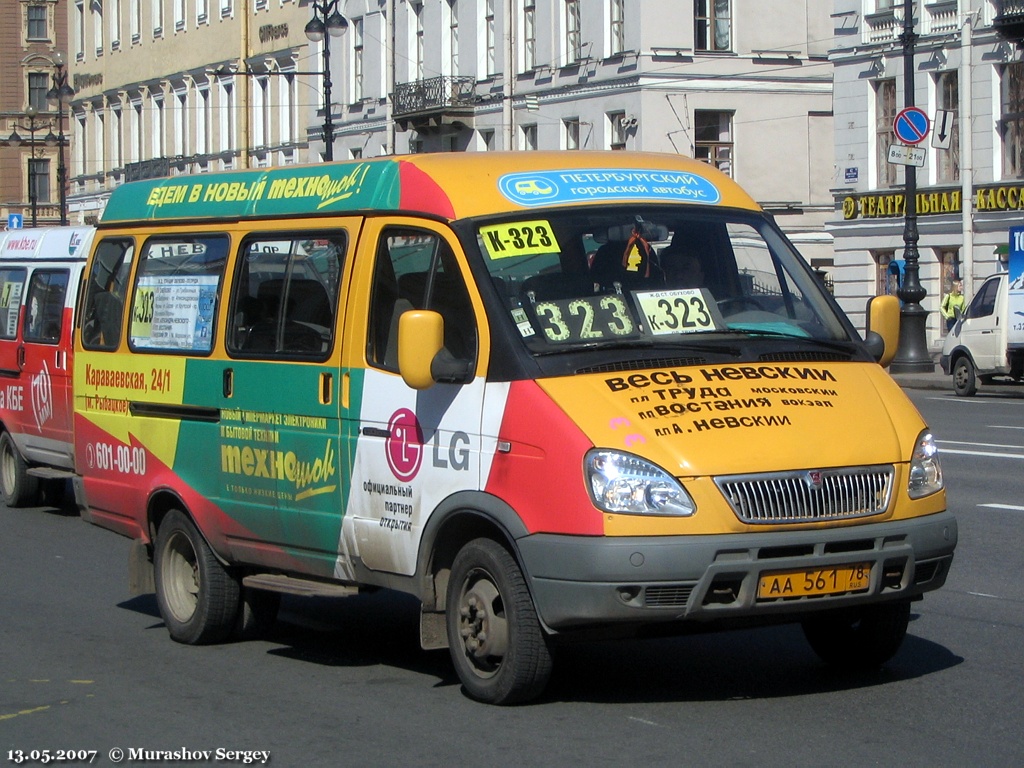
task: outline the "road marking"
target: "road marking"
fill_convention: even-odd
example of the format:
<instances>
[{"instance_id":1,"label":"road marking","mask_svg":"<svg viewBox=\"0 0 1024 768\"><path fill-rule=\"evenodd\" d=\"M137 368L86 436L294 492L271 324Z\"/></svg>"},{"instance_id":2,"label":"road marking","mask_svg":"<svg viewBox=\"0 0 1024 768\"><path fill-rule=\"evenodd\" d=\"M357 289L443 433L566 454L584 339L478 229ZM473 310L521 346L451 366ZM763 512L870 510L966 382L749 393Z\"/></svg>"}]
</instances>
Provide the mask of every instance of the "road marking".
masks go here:
<instances>
[{"instance_id":1,"label":"road marking","mask_svg":"<svg viewBox=\"0 0 1024 768\"><path fill-rule=\"evenodd\" d=\"M972 596L985 597L990 598L999 599L999 596L991 594L986 593L974 592L969 591L966 593Z\"/></svg>"},{"instance_id":2,"label":"road marking","mask_svg":"<svg viewBox=\"0 0 1024 768\"><path fill-rule=\"evenodd\" d=\"M1020 430L1024 430L1024 426L995 425L989 425L988 428L993 429L1005 429Z\"/></svg>"},{"instance_id":3,"label":"road marking","mask_svg":"<svg viewBox=\"0 0 1024 768\"><path fill-rule=\"evenodd\" d=\"M995 503L988 503L984 504L980 504L977 506L988 508L999 509L1024 512L1024 506Z\"/></svg>"},{"instance_id":4,"label":"road marking","mask_svg":"<svg viewBox=\"0 0 1024 768\"><path fill-rule=\"evenodd\" d=\"M998 448L1019 449L1023 447L1019 445L982 443L965 441L959 441L939 440L938 442L940 446L944 445L963 446L985 447L994 448Z\"/></svg>"},{"instance_id":5,"label":"road marking","mask_svg":"<svg viewBox=\"0 0 1024 768\"><path fill-rule=\"evenodd\" d=\"M1024 460L1024 454L1016 454L980 451L959 450L946 448L941 448L941 454L952 454L1003 458L1020 459Z\"/></svg>"}]
</instances>

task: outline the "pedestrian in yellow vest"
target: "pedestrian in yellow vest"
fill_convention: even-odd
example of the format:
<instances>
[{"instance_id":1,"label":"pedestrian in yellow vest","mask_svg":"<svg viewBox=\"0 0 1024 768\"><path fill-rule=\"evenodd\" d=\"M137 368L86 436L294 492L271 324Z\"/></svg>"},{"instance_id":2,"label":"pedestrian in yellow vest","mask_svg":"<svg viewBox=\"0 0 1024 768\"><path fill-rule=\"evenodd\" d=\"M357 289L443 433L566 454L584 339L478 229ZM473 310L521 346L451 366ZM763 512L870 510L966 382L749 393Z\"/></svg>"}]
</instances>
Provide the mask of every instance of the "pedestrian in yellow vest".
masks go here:
<instances>
[{"instance_id":1,"label":"pedestrian in yellow vest","mask_svg":"<svg viewBox=\"0 0 1024 768\"><path fill-rule=\"evenodd\" d=\"M962 292L963 286L962 281L954 281L950 292L943 297L940 308L941 313L946 323L946 327L947 331L951 329L956 322L958 309L962 314L966 309L966 299Z\"/></svg>"}]
</instances>

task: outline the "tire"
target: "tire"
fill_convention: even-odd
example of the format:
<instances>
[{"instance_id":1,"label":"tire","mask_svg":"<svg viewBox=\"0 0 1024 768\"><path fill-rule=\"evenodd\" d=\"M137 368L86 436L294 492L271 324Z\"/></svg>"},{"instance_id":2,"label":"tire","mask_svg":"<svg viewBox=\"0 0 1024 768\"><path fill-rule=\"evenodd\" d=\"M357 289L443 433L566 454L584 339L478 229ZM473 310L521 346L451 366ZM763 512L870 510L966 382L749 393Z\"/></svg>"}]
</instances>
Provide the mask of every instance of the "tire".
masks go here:
<instances>
[{"instance_id":1,"label":"tire","mask_svg":"<svg viewBox=\"0 0 1024 768\"><path fill-rule=\"evenodd\" d=\"M877 668L890 659L899 650L907 631L910 614L910 600L901 601L828 612L804 620L802 625L805 636L813 650L825 663L837 668L854 671L862 671Z\"/></svg>"},{"instance_id":2,"label":"tire","mask_svg":"<svg viewBox=\"0 0 1024 768\"><path fill-rule=\"evenodd\" d=\"M482 702L503 705L520 703L538 696L547 684L552 668L552 657L523 576L515 560L501 545L490 539L476 539L465 545L455 558L447 589L446 620L450 652L457 673L468 695Z\"/></svg>"},{"instance_id":3,"label":"tire","mask_svg":"<svg viewBox=\"0 0 1024 768\"><path fill-rule=\"evenodd\" d=\"M238 623L240 607L240 585L217 559L190 519L181 510L170 510L157 531L154 561L156 594L161 615L173 640L190 645L216 643L228 638Z\"/></svg>"},{"instance_id":4,"label":"tire","mask_svg":"<svg viewBox=\"0 0 1024 768\"><path fill-rule=\"evenodd\" d=\"M975 395L977 391L977 378L974 365L969 357L961 356L955 363L952 371L954 391L957 395L966 397Z\"/></svg>"},{"instance_id":5,"label":"tire","mask_svg":"<svg viewBox=\"0 0 1024 768\"><path fill-rule=\"evenodd\" d=\"M39 499L39 478L27 474L28 466L22 457L10 433L5 431L0 437L0 490L2 490L4 502L8 507L35 506Z\"/></svg>"}]
</instances>

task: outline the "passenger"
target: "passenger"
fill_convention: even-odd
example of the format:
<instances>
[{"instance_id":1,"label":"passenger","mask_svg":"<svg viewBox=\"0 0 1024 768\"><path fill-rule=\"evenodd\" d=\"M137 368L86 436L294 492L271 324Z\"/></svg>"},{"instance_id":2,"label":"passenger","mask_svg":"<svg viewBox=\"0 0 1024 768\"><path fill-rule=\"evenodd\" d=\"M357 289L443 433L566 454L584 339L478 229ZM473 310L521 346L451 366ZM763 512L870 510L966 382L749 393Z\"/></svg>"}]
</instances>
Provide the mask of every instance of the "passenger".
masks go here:
<instances>
[{"instance_id":1,"label":"passenger","mask_svg":"<svg viewBox=\"0 0 1024 768\"><path fill-rule=\"evenodd\" d=\"M661 265L665 273L667 282L669 288L699 288L704 286L704 275L700 260L697 256L691 253L687 253L679 246L670 245L661 252Z\"/></svg>"}]
</instances>

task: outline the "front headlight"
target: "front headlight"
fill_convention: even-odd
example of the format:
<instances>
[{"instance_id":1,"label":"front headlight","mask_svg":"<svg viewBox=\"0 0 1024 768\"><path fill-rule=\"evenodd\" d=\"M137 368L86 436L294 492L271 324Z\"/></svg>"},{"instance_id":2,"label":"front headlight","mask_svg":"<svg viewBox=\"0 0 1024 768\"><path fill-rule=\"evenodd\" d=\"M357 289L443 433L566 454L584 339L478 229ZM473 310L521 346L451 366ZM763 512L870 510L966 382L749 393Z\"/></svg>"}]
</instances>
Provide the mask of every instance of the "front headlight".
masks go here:
<instances>
[{"instance_id":1,"label":"front headlight","mask_svg":"<svg viewBox=\"0 0 1024 768\"><path fill-rule=\"evenodd\" d=\"M910 463L909 469L908 494L912 499L921 498L939 491L943 488L943 482L941 469L938 457L938 449L933 436L930 432L924 431L918 437Z\"/></svg>"},{"instance_id":2,"label":"front headlight","mask_svg":"<svg viewBox=\"0 0 1024 768\"><path fill-rule=\"evenodd\" d=\"M659 467L636 456L615 451L594 449L588 452L585 458L585 471L589 491L596 506L606 512L630 514L689 516L695 513L695 505L678 481Z\"/></svg>"}]
</instances>

